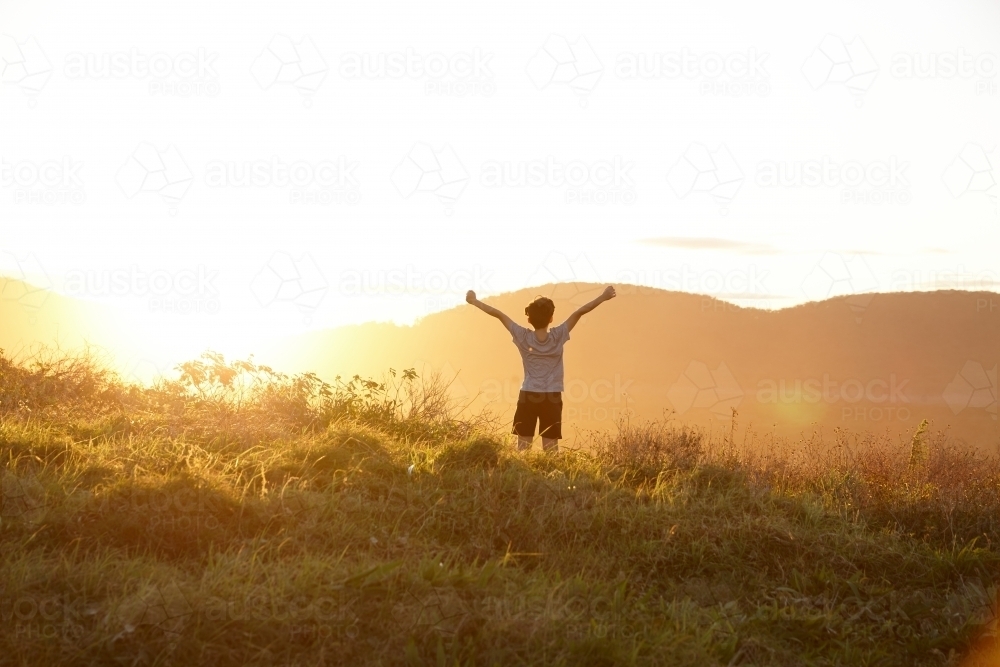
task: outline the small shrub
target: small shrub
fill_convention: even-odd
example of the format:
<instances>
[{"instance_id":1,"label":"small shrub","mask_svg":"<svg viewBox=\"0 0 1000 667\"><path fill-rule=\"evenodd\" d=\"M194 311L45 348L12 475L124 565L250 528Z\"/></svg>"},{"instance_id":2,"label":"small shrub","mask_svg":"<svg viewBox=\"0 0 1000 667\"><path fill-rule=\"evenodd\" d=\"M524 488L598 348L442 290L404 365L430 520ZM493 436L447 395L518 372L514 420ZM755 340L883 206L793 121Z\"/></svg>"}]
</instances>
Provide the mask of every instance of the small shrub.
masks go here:
<instances>
[{"instance_id":1,"label":"small shrub","mask_svg":"<svg viewBox=\"0 0 1000 667\"><path fill-rule=\"evenodd\" d=\"M599 432L592 435L592 446L594 454L602 464L615 467L647 477L656 477L660 471L671 468L690 469L701 459L704 433L691 427L674 425L669 419L646 421L633 424L626 418L620 418L615 425L615 430L609 433Z\"/></svg>"}]
</instances>

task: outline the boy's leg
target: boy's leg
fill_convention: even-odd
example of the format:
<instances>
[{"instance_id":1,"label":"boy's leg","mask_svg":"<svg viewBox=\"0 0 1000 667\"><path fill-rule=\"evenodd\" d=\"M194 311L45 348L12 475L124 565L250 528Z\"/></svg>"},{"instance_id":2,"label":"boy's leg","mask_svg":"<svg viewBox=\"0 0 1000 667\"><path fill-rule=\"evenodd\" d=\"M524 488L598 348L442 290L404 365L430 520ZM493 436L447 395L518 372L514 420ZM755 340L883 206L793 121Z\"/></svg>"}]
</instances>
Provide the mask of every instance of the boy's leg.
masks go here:
<instances>
[{"instance_id":1,"label":"boy's leg","mask_svg":"<svg viewBox=\"0 0 1000 667\"><path fill-rule=\"evenodd\" d=\"M539 415L539 433L542 438L542 449L547 453L558 453L558 440L562 437L561 430L562 404L561 393L557 392L546 393L546 398Z\"/></svg>"},{"instance_id":2,"label":"boy's leg","mask_svg":"<svg viewBox=\"0 0 1000 667\"><path fill-rule=\"evenodd\" d=\"M528 399L526 392L522 391L519 396L519 400L514 415L512 432L517 435L517 447L519 451L525 451L530 449L533 438L538 417L537 405Z\"/></svg>"}]
</instances>

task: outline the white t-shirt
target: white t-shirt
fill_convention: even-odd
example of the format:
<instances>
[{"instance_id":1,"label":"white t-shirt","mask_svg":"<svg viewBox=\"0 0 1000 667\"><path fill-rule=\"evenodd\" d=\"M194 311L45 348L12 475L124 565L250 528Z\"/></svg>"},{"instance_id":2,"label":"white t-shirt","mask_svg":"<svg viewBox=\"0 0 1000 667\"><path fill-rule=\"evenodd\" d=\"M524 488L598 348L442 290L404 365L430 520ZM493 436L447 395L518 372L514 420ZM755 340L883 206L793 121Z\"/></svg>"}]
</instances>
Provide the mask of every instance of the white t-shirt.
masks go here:
<instances>
[{"instance_id":1,"label":"white t-shirt","mask_svg":"<svg viewBox=\"0 0 1000 667\"><path fill-rule=\"evenodd\" d=\"M548 330L548 335L545 341L541 342L536 338L534 330L523 327L515 323L511 323L512 340L517 347L522 358L524 377L521 389L525 391L540 392L562 392L564 372L563 363L563 346L570 338L568 326L566 322Z\"/></svg>"}]
</instances>

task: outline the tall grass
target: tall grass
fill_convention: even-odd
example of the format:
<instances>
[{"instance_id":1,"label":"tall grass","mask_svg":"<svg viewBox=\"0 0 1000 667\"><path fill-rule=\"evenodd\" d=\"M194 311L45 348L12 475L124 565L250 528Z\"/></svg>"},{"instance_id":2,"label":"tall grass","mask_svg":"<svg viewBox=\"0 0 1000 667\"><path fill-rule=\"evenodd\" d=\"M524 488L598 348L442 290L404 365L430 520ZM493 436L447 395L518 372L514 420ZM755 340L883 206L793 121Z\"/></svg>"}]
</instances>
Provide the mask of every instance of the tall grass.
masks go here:
<instances>
[{"instance_id":1,"label":"tall grass","mask_svg":"<svg viewBox=\"0 0 1000 667\"><path fill-rule=\"evenodd\" d=\"M998 463L926 430L904 443L873 433L763 447L733 425L720 435L665 419L649 422L621 421L613 432L592 434L589 449L552 455L516 452L493 417L460 418L443 382L404 370L377 380L356 377L326 382L311 374L286 375L250 360L231 362L214 353L180 366L175 377L148 388L124 383L93 359L38 355L13 361L0 353L0 625L0 662L7 664L679 664L734 665L862 664L899 665L989 664L996 645L1000 471Z\"/></svg>"}]
</instances>

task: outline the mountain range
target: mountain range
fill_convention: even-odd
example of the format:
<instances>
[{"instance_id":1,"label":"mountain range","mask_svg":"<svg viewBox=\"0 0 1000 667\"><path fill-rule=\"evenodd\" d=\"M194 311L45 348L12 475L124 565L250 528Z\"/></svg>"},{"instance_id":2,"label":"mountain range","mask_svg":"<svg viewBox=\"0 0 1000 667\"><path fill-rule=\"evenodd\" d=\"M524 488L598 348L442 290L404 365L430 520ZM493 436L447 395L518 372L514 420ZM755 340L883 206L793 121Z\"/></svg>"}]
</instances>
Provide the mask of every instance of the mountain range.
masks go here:
<instances>
[{"instance_id":1,"label":"mountain range","mask_svg":"<svg viewBox=\"0 0 1000 667\"><path fill-rule=\"evenodd\" d=\"M618 285L618 296L582 318L565 347L564 437L572 443L583 430L612 427L626 413L639 418L669 417L678 422L729 430L732 421L761 435L793 438L816 431L890 431L905 441L922 419L968 443L999 452L997 370L1000 359L1000 295L990 292L950 291L882 293L838 297L779 310L741 308L715 298L630 285ZM327 379L359 375L379 378L390 369L416 368L419 375L436 375L448 382L455 403L468 411L493 410L504 419L511 418L522 378L519 354L502 324L471 306L464 305L425 316L411 326L367 323L305 333L262 348L256 358L288 372L312 371ZM113 340L109 317L102 307L49 293L17 281L0 279L0 349L23 350L38 342L67 348ZM524 306L540 293L556 302L555 325L602 291L604 285L560 282L483 299L528 327Z\"/></svg>"}]
</instances>

